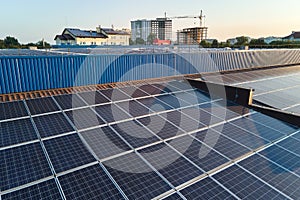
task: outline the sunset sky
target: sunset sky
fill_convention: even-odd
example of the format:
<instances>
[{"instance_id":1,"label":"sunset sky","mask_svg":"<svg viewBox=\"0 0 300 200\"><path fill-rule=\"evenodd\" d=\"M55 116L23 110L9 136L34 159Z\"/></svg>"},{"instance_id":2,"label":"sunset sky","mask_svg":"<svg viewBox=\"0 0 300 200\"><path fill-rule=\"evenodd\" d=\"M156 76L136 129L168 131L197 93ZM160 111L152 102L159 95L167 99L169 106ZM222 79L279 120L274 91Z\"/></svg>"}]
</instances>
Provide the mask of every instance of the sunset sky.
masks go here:
<instances>
[{"instance_id":1,"label":"sunset sky","mask_svg":"<svg viewBox=\"0 0 300 200\"><path fill-rule=\"evenodd\" d=\"M0 7L0 38L4 38L8 35L17 37L21 43L35 42L43 38L50 43L54 43L54 36L61 33L65 27L76 27L84 29L95 29L96 26L109 27L113 24L117 28L130 28L130 21L137 19L153 19L164 16L164 11L169 16L199 15L201 9L206 17L205 24L209 27L208 38L215 38L221 41L234 37L244 35L256 38L266 36L284 36L288 35L293 31L300 31L300 0L253 0L249 1L243 0L152 0L113 0L109 1L97 0L53 0L49 1L31 0L12 0L10 1L2 1ZM196 26L200 23L195 19L181 19L173 21L173 31L184 28Z\"/></svg>"}]
</instances>

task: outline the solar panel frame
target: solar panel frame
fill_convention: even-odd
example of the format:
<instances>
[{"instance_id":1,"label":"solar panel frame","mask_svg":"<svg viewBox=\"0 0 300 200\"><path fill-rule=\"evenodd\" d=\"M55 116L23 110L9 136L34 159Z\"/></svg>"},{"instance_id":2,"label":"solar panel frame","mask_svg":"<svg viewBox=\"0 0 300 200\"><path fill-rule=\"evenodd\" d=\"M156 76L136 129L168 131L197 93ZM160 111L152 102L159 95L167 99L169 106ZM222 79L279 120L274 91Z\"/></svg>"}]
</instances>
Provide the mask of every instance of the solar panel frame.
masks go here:
<instances>
[{"instance_id":1,"label":"solar panel frame","mask_svg":"<svg viewBox=\"0 0 300 200\"><path fill-rule=\"evenodd\" d=\"M62 109L62 110L66 110L75 108L82 107L86 106L86 104L82 101L80 97L79 97L75 94L67 94L63 95L58 95L53 97L55 100L59 105Z\"/></svg>"},{"instance_id":2,"label":"solar panel frame","mask_svg":"<svg viewBox=\"0 0 300 200\"><path fill-rule=\"evenodd\" d=\"M21 119L13 121L1 122L0 123L0 148L18 144L20 143L32 141L37 140L38 138L32 123L30 119L26 118L28 119Z\"/></svg>"},{"instance_id":3,"label":"solar panel frame","mask_svg":"<svg viewBox=\"0 0 300 200\"><path fill-rule=\"evenodd\" d=\"M108 176L100 166L97 163L96 165L90 166L58 177L61 186L67 199L121 199L125 199L124 198L113 183Z\"/></svg>"},{"instance_id":4,"label":"solar panel frame","mask_svg":"<svg viewBox=\"0 0 300 200\"><path fill-rule=\"evenodd\" d=\"M103 164L108 171L129 199L134 199L153 198L157 196L170 190L171 188L166 182L143 161L138 155L134 153L130 153L123 156L119 157L103 162Z\"/></svg>"},{"instance_id":5,"label":"solar panel frame","mask_svg":"<svg viewBox=\"0 0 300 200\"><path fill-rule=\"evenodd\" d=\"M57 174L58 173L65 171L84 165L91 163L96 161L96 160L82 142L79 136L75 133L75 134L68 135L48 140L42 142L44 143L44 144L52 164Z\"/></svg>"},{"instance_id":6,"label":"solar panel frame","mask_svg":"<svg viewBox=\"0 0 300 200\"><path fill-rule=\"evenodd\" d=\"M61 110L59 108L53 99L51 98L53 97L42 97L44 98L39 98L26 100L26 104L28 107L31 114L32 115L45 114L43 113L57 112Z\"/></svg>"},{"instance_id":7,"label":"solar panel frame","mask_svg":"<svg viewBox=\"0 0 300 200\"><path fill-rule=\"evenodd\" d=\"M23 101L14 101L12 102L0 103L0 113L1 113L0 117L0 121L9 119L16 118L24 117L28 116L28 113L26 109L25 105Z\"/></svg>"},{"instance_id":8,"label":"solar panel frame","mask_svg":"<svg viewBox=\"0 0 300 200\"><path fill-rule=\"evenodd\" d=\"M13 148L0 151L0 160L5 160L5 162L0 162L0 173L2 178L0 180L0 185L1 191L4 191L25 184L47 177L51 176L52 173L41 146L39 142L37 143L33 143Z\"/></svg>"},{"instance_id":9,"label":"solar panel frame","mask_svg":"<svg viewBox=\"0 0 300 200\"><path fill-rule=\"evenodd\" d=\"M50 180L45 181L28 187L15 191L5 194L2 194L1 197L2 200L7 200L20 199L24 200L29 199L41 199L46 200L59 199L63 199L58 188L54 179L50 179Z\"/></svg>"}]
</instances>

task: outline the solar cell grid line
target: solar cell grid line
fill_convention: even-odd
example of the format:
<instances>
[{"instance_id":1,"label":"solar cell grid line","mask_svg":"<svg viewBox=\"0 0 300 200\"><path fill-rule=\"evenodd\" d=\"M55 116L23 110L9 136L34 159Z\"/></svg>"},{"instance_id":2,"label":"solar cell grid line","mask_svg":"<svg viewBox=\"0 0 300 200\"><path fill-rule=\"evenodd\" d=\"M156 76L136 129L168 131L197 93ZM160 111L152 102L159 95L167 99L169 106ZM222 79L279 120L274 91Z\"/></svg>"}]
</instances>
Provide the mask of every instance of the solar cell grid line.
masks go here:
<instances>
[{"instance_id":1,"label":"solar cell grid line","mask_svg":"<svg viewBox=\"0 0 300 200\"><path fill-rule=\"evenodd\" d=\"M172 123L174 125L178 127L188 133L189 132L197 130L205 127L205 125L200 122L200 119L197 120L197 118L192 118L179 110L174 110L176 111L172 111L165 113L167 114L159 114L159 116L160 116Z\"/></svg>"},{"instance_id":2,"label":"solar cell grid line","mask_svg":"<svg viewBox=\"0 0 300 200\"><path fill-rule=\"evenodd\" d=\"M208 177L202 180L195 183L181 190L180 191L181 195L182 193L186 199L201 199L210 200L219 199L230 200L239 199L235 196L234 196L229 192L222 187L212 179Z\"/></svg>"},{"instance_id":3,"label":"solar cell grid line","mask_svg":"<svg viewBox=\"0 0 300 200\"><path fill-rule=\"evenodd\" d=\"M191 134L190 136L214 149L216 151L228 158L234 160L251 152L251 149L245 146L240 144L233 140L210 128L210 129L205 130Z\"/></svg>"},{"instance_id":4,"label":"solar cell grid line","mask_svg":"<svg viewBox=\"0 0 300 200\"><path fill-rule=\"evenodd\" d=\"M158 115L152 115L154 116L150 116L137 119L137 120L139 123L139 125L144 126L152 132L152 134L157 136L161 139L166 139L171 138L177 135L180 135L185 133L181 128L177 127L173 124L165 119Z\"/></svg>"},{"instance_id":5,"label":"solar cell grid line","mask_svg":"<svg viewBox=\"0 0 300 200\"><path fill-rule=\"evenodd\" d=\"M66 133L70 133L75 131L74 129L67 119L64 115L63 113L54 113L56 114L52 114L35 117L32 118L38 130L41 137L42 138L44 138L62 134Z\"/></svg>"},{"instance_id":6,"label":"solar cell grid line","mask_svg":"<svg viewBox=\"0 0 300 200\"><path fill-rule=\"evenodd\" d=\"M6 162L0 162L0 177L1 175L0 183L0 187L1 191L3 191L17 187L40 179L51 176L52 173L45 156L41 146L39 142L34 143L0 151L0 159Z\"/></svg>"},{"instance_id":7,"label":"solar cell grid line","mask_svg":"<svg viewBox=\"0 0 300 200\"><path fill-rule=\"evenodd\" d=\"M261 179L268 183L279 190L285 194L290 196L291 198L296 199L299 197L300 193L300 177L295 174L291 173L286 169L283 168L279 165L261 156L261 155L256 154L238 163L238 165L243 167L244 168L257 176Z\"/></svg>"},{"instance_id":8,"label":"solar cell grid line","mask_svg":"<svg viewBox=\"0 0 300 200\"><path fill-rule=\"evenodd\" d=\"M187 116L194 119L199 119L199 125L202 126L211 126L215 124L218 124L224 121L225 121L215 116L210 114L211 113L206 112L203 110L199 109L199 107L197 106L192 106L194 107L190 107L182 109L181 108L181 112Z\"/></svg>"},{"instance_id":9,"label":"solar cell grid line","mask_svg":"<svg viewBox=\"0 0 300 200\"><path fill-rule=\"evenodd\" d=\"M36 140L38 139L33 126L30 119L19 119L19 120L3 122L0 122L0 148L25 142Z\"/></svg>"},{"instance_id":10,"label":"solar cell grid line","mask_svg":"<svg viewBox=\"0 0 300 200\"><path fill-rule=\"evenodd\" d=\"M155 84L143 84L145 85L136 86L136 87L150 95L159 95L163 93L163 92L159 87L158 89L159 85L157 84L158 87L155 87Z\"/></svg>"},{"instance_id":11,"label":"solar cell grid line","mask_svg":"<svg viewBox=\"0 0 300 200\"><path fill-rule=\"evenodd\" d=\"M299 142L300 140L300 132L298 130L295 134L291 135L291 137L297 139Z\"/></svg>"},{"instance_id":12,"label":"solar cell grid line","mask_svg":"<svg viewBox=\"0 0 300 200\"><path fill-rule=\"evenodd\" d=\"M126 87L118 88L118 89L129 96L133 98L137 98L146 96L150 95L148 94L142 90L139 90L141 89L134 87L136 86L128 86L130 87Z\"/></svg>"},{"instance_id":13,"label":"solar cell grid line","mask_svg":"<svg viewBox=\"0 0 300 200\"><path fill-rule=\"evenodd\" d=\"M149 130L143 126L135 120L131 120L133 121L122 122L117 124L111 125L111 126L115 132L119 134L122 138L134 148L138 148L153 143L160 141L160 139L156 136Z\"/></svg>"},{"instance_id":14,"label":"solar cell grid line","mask_svg":"<svg viewBox=\"0 0 300 200\"><path fill-rule=\"evenodd\" d=\"M51 161L56 173L58 173L90 163L94 162L96 161L92 154L91 154L82 142L77 133L74 134L60 137L44 141L43 142L44 144Z\"/></svg>"},{"instance_id":15,"label":"solar cell grid line","mask_svg":"<svg viewBox=\"0 0 300 200\"><path fill-rule=\"evenodd\" d=\"M50 179L50 180L45 181L28 187L18 190L5 194L2 194L1 197L2 200L6 200L23 199L23 200L30 199L41 199L48 200L59 199L63 199L56 184L54 179Z\"/></svg>"},{"instance_id":16,"label":"solar cell grid line","mask_svg":"<svg viewBox=\"0 0 300 200\"><path fill-rule=\"evenodd\" d=\"M95 112L90 108L83 108L85 109L81 109L69 111L65 112L65 113L73 124L78 130L80 130L93 127L97 127L103 125L105 125L105 121Z\"/></svg>"},{"instance_id":17,"label":"solar cell grid line","mask_svg":"<svg viewBox=\"0 0 300 200\"><path fill-rule=\"evenodd\" d=\"M25 101L11 101L13 102L0 103L0 113L1 113L0 117L0 121L5 120L11 119L14 118L19 118L28 116L28 114L25 107L24 102Z\"/></svg>"},{"instance_id":18,"label":"solar cell grid line","mask_svg":"<svg viewBox=\"0 0 300 200\"><path fill-rule=\"evenodd\" d=\"M62 109L65 110L79 107L83 107L87 105L74 93L75 94L68 94L62 95L52 96Z\"/></svg>"},{"instance_id":19,"label":"solar cell grid line","mask_svg":"<svg viewBox=\"0 0 300 200\"><path fill-rule=\"evenodd\" d=\"M228 120L240 117L241 115L234 112L230 110L229 109L222 105L218 105L219 102L213 102L209 104L203 104L199 105L199 108L204 111L210 113L210 114L223 120ZM220 104L224 102L220 101Z\"/></svg>"},{"instance_id":20,"label":"solar cell grid line","mask_svg":"<svg viewBox=\"0 0 300 200\"><path fill-rule=\"evenodd\" d=\"M110 179L100 166L98 164L79 170L78 170L62 176L58 177L62 188L67 199L124 199L124 198Z\"/></svg>"},{"instance_id":21,"label":"solar cell grid line","mask_svg":"<svg viewBox=\"0 0 300 200\"><path fill-rule=\"evenodd\" d=\"M231 124L227 123L224 124L216 127L213 127L213 129L217 131L222 133L222 134L227 136L235 141L244 145L252 149L253 150L261 147L266 145L270 143L270 142L264 139L246 131Z\"/></svg>"},{"instance_id":22,"label":"solar cell grid line","mask_svg":"<svg viewBox=\"0 0 300 200\"><path fill-rule=\"evenodd\" d=\"M186 136L180 137L168 142L170 145L187 158L203 170L203 171L208 172L217 168L218 168L226 163L228 163L230 160L220 154L210 147L201 143L192 137L188 135Z\"/></svg>"},{"instance_id":23,"label":"solar cell grid line","mask_svg":"<svg viewBox=\"0 0 300 200\"><path fill-rule=\"evenodd\" d=\"M259 153L259 154L264 156L270 160L287 169L290 171L295 173L300 176L300 157L299 155L292 152L287 149L281 147L277 145L272 145L272 146L267 148L260 152Z\"/></svg>"},{"instance_id":24,"label":"solar cell grid line","mask_svg":"<svg viewBox=\"0 0 300 200\"><path fill-rule=\"evenodd\" d=\"M146 107L150 110L154 112L158 112L168 110L172 110L173 108L167 104L154 97L147 97L149 98L145 98L136 100L137 101Z\"/></svg>"},{"instance_id":25,"label":"solar cell grid line","mask_svg":"<svg viewBox=\"0 0 300 200\"><path fill-rule=\"evenodd\" d=\"M104 95L97 91L88 91L90 92L86 92L76 93L89 105L97 105L106 103L110 103L111 101L106 97Z\"/></svg>"},{"instance_id":26,"label":"solar cell grid line","mask_svg":"<svg viewBox=\"0 0 300 200\"><path fill-rule=\"evenodd\" d=\"M161 143L156 145L148 147L144 149L138 150L138 153L146 160L164 177L174 186L177 187L198 177L204 174L203 170L197 167L191 162L169 146L165 143Z\"/></svg>"},{"instance_id":27,"label":"solar cell grid line","mask_svg":"<svg viewBox=\"0 0 300 200\"><path fill-rule=\"evenodd\" d=\"M98 92L103 95L108 99L111 101L116 102L114 101L128 100L132 98L117 88L114 88L112 89L99 90Z\"/></svg>"},{"instance_id":28,"label":"solar cell grid line","mask_svg":"<svg viewBox=\"0 0 300 200\"><path fill-rule=\"evenodd\" d=\"M247 116L248 119L256 122L275 130L279 131L284 134L287 135L291 134L297 131L298 129L298 128L294 126L279 120L271 117L267 115L262 114L257 112L257 113Z\"/></svg>"},{"instance_id":29,"label":"solar cell grid line","mask_svg":"<svg viewBox=\"0 0 300 200\"><path fill-rule=\"evenodd\" d=\"M145 115L147 115L151 112L154 112L142 104L140 103L136 100L131 100L129 101L116 103L116 105L126 112L127 113L133 117L137 117Z\"/></svg>"},{"instance_id":30,"label":"solar cell grid line","mask_svg":"<svg viewBox=\"0 0 300 200\"><path fill-rule=\"evenodd\" d=\"M107 126L99 128L82 132L79 133L83 139L89 147L94 152L98 159L102 159L117 155L131 150L130 146L127 145L127 143L123 141L121 137L120 137L114 132L110 126Z\"/></svg>"},{"instance_id":31,"label":"solar cell grid line","mask_svg":"<svg viewBox=\"0 0 300 200\"><path fill-rule=\"evenodd\" d=\"M183 195L178 192L176 192L172 194L163 198L163 200L187 200Z\"/></svg>"},{"instance_id":32,"label":"solar cell grid line","mask_svg":"<svg viewBox=\"0 0 300 200\"><path fill-rule=\"evenodd\" d=\"M42 97L44 98L39 98L27 100L25 101L28 107L31 114L31 115L35 115L47 113L60 111L59 107L56 105L55 101L53 101L52 97Z\"/></svg>"},{"instance_id":33,"label":"solar cell grid line","mask_svg":"<svg viewBox=\"0 0 300 200\"><path fill-rule=\"evenodd\" d=\"M112 104L100 105L101 106L92 107L98 114L98 115L106 121L106 123L109 123L117 121L121 121L132 117L130 116L119 107L115 104L113 102Z\"/></svg>"},{"instance_id":34,"label":"solar cell grid line","mask_svg":"<svg viewBox=\"0 0 300 200\"><path fill-rule=\"evenodd\" d=\"M164 180L135 153L131 153L106 161L104 161L103 164L109 173L118 184L122 190L126 195L130 199L148 199L156 197L172 189L170 185L167 184Z\"/></svg>"},{"instance_id":35,"label":"solar cell grid line","mask_svg":"<svg viewBox=\"0 0 300 200\"><path fill-rule=\"evenodd\" d=\"M171 107L172 108L176 108L174 109L178 108L183 107L191 105L190 104L181 99L176 97L176 95L170 94L168 95L164 95L153 97L155 98L167 105Z\"/></svg>"},{"instance_id":36,"label":"solar cell grid line","mask_svg":"<svg viewBox=\"0 0 300 200\"><path fill-rule=\"evenodd\" d=\"M236 120L229 122L229 124L231 124L239 128L252 134L262 138L266 140L271 142L277 140L285 135L278 131L270 128L263 125L247 119L248 118L243 117Z\"/></svg>"},{"instance_id":37,"label":"solar cell grid line","mask_svg":"<svg viewBox=\"0 0 300 200\"><path fill-rule=\"evenodd\" d=\"M239 167L235 165L234 165L214 175L212 177L231 191L240 198L243 199L247 199L245 198L252 199L290 199L290 198L284 195L247 172L243 170Z\"/></svg>"}]
</instances>

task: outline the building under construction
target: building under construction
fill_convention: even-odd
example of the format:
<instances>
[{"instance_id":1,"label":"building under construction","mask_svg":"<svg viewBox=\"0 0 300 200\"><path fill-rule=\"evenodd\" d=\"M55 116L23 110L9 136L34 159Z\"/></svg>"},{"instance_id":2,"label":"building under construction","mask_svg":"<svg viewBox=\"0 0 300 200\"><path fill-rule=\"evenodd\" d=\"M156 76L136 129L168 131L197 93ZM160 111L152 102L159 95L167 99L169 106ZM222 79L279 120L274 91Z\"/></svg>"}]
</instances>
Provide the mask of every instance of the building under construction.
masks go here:
<instances>
[{"instance_id":1,"label":"building under construction","mask_svg":"<svg viewBox=\"0 0 300 200\"><path fill-rule=\"evenodd\" d=\"M177 40L178 44L185 44L187 45L200 44L201 41L207 39L207 33L208 27L194 27L192 28L188 28L181 30L177 31Z\"/></svg>"}]
</instances>

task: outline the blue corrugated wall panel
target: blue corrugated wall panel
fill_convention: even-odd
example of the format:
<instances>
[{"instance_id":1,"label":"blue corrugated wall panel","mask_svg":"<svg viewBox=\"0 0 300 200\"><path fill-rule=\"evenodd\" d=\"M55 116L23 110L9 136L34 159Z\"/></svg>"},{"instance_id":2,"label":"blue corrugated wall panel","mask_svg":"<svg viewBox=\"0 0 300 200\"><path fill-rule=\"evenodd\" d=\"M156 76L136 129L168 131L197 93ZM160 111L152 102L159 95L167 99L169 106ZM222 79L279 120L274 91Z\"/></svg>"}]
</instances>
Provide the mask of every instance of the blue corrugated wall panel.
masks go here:
<instances>
[{"instance_id":1,"label":"blue corrugated wall panel","mask_svg":"<svg viewBox=\"0 0 300 200\"><path fill-rule=\"evenodd\" d=\"M97 55L85 56L81 55L41 56L22 56L0 57L0 94L59 88L78 86L102 83L109 83L121 81L126 81L177 75L184 74L191 74L205 72L211 72L277 65L290 64L296 64L300 63L300 50L274 50L252 51L231 51L209 52L186 53L144 54L112 55Z\"/></svg>"}]
</instances>

